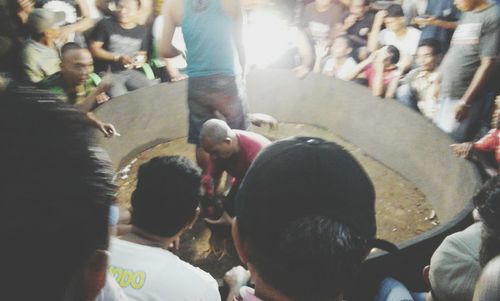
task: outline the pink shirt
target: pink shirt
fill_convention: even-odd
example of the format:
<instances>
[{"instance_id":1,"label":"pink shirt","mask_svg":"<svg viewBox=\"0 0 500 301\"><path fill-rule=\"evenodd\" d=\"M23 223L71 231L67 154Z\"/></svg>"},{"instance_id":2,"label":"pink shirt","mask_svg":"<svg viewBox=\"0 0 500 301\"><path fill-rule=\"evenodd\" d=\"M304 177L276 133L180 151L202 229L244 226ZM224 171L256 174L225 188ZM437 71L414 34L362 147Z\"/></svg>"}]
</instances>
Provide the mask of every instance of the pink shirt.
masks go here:
<instances>
[{"instance_id":1,"label":"pink shirt","mask_svg":"<svg viewBox=\"0 0 500 301\"><path fill-rule=\"evenodd\" d=\"M209 184L211 179L224 171L228 173L233 179L233 184L238 184L242 180L251 164L263 148L272 143L269 140L263 136L259 134L247 131L237 130L232 130L236 133L236 137L238 140L240 151L227 159L214 159L210 157L203 181L204 185Z\"/></svg>"},{"instance_id":2,"label":"pink shirt","mask_svg":"<svg viewBox=\"0 0 500 301\"><path fill-rule=\"evenodd\" d=\"M375 68L373 64L370 64L365 68L364 73L368 81L368 84L369 88L373 88L373 82L375 75ZM383 80L384 86L387 86L391 81L394 77L397 68L392 68L394 69L384 70L383 75Z\"/></svg>"},{"instance_id":3,"label":"pink shirt","mask_svg":"<svg viewBox=\"0 0 500 301\"><path fill-rule=\"evenodd\" d=\"M498 164L499 162L499 171L500 169L500 145L499 140L500 130L498 129L492 129L483 137L478 141L474 143L474 148L478 150L485 151L495 151L495 158L497 162Z\"/></svg>"}]
</instances>

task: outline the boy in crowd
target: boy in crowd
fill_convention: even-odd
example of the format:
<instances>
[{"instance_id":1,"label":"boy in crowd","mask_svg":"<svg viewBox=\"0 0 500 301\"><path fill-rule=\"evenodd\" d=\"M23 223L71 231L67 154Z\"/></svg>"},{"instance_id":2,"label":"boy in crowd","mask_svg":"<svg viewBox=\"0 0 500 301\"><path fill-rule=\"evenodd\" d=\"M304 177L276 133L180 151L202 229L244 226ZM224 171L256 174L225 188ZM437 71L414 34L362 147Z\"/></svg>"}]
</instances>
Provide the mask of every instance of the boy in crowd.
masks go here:
<instances>
[{"instance_id":1,"label":"boy in crowd","mask_svg":"<svg viewBox=\"0 0 500 301\"><path fill-rule=\"evenodd\" d=\"M342 300L343 293L352 282L364 259L368 255L376 234L375 209L375 193L371 181L357 161L346 150L334 143L311 137L293 137L273 143L261 152L248 171L236 197L236 219L232 226L233 239L241 261L248 267L255 285L254 295L261 300ZM240 291L233 287L232 292Z\"/></svg>"},{"instance_id":2,"label":"boy in crowd","mask_svg":"<svg viewBox=\"0 0 500 301\"><path fill-rule=\"evenodd\" d=\"M495 67L496 58L500 50L500 8L486 0L456 0L455 4L463 13L462 17L452 39L450 48L443 60L440 68L441 72L440 108L434 120L438 127L458 142L462 142L472 138L476 129L476 124L479 120L486 100L484 88Z\"/></svg>"},{"instance_id":3,"label":"boy in crowd","mask_svg":"<svg viewBox=\"0 0 500 301\"><path fill-rule=\"evenodd\" d=\"M441 50L440 43L436 40L424 40L420 42L417 52L416 61L418 67L412 70L403 78L400 86L397 90L396 97L399 102L411 108L420 112L429 119L432 120L438 109L439 77L437 70L441 59Z\"/></svg>"},{"instance_id":4,"label":"boy in crowd","mask_svg":"<svg viewBox=\"0 0 500 301\"><path fill-rule=\"evenodd\" d=\"M396 65L400 59L398 50L396 47L389 45L372 53L367 59L356 65L356 66L351 72L347 79L350 80L366 80L368 86L372 91L373 95L383 97L392 98L397 85L398 80L401 74L401 72Z\"/></svg>"},{"instance_id":5,"label":"boy in crowd","mask_svg":"<svg viewBox=\"0 0 500 301\"><path fill-rule=\"evenodd\" d=\"M59 102L52 94L37 90L23 90L21 94L2 94L0 98L0 138L4 143L0 149L0 156L8 159L3 162L0 174L1 208L0 233L4 240L1 257L3 294L17 300L94 300L105 283L107 267L108 227L109 206L114 198L113 169L106 153L96 142L93 132L86 123L85 115L70 105ZM26 287L30 277L37 279Z\"/></svg>"},{"instance_id":6,"label":"boy in crowd","mask_svg":"<svg viewBox=\"0 0 500 301\"><path fill-rule=\"evenodd\" d=\"M145 75L136 69L142 67L147 60L147 51L149 43L149 37L147 28L143 25L139 25L136 20L136 15L139 8L139 4L138 0L119 0L113 18L101 20L96 26L90 39L90 50L97 62L97 71L101 73L109 69L113 74L111 87L108 94L112 97L116 97L125 94L129 91L152 85L152 82L147 79Z\"/></svg>"},{"instance_id":7,"label":"boy in crowd","mask_svg":"<svg viewBox=\"0 0 500 301\"><path fill-rule=\"evenodd\" d=\"M59 71L61 62L59 54L54 42L58 35L58 30L55 25L64 20L64 12L54 12L44 9L35 9L29 14L26 26L30 33L31 38L26 43L21 55L25 79L31 82L36 83L49 76Z\"/></svg>"},{"instance_id":8,"label":"boy in crowd","mask_svg":"<svg viewBox=\"0 0 500 301\"><path fill-rule=\"evenodd\" d=\"M351 41L347 35L341 35L336 38L330 50L330 56L326 58L326 60L322 69L322 73L326 75L331 77L335 77L346 81L352 69L356 66L356 62L351 56L353 49ZM321 64L317 56L315 69L321 69Z\"/></svg>"},{"instance_id":9,"label":"boy in crowd","mask_svg":"<svg viewBox=\"0 0 500 301\"><path fill-rule=\"evenodd\" d=\"M390 45L394 46L399 50L401 57L399 64L402 70L407 71L413 62L413 58L416 52L420 38L420 30L407 26L401 6L397 4L393 4L386 9L388 10L381 10L376 14L372 30L369 36L368 45L369 52L372 52L379 48L379 46ZM381 30L385 22L386 29Z\"/></svg>"},{"instance_id":10,"label":"boy in crowd","mask_svg":"<svg viewBox=\"0 0 500 301\"><path fill-rule=\"evenodd\" d=\"M251 132L231 129L224 121L217 119L210 119L203 124L200 136L201 146L210 156L206 166L202 166L204 175L202 181L205 188L205 193L210 196L214 196L219 188L222 175L225 171L231 179L231 189L226 197L224 205L226 211L219 221L224 223L229 224L234 213L234 197L248 169L261 150L271 143L268 139L258 134Z\"/></svg>"},{"instance_id":11,"label":"boy in crowd","mask_svg":"<svg viewBox=\"0 0 500 301\"><path fill-rule=\"evenodd\" d=\"M74 43L68 43L62 47L61 52L62 59L61 66L61 70L38 83L37 86L42 89L48 90L57 95L60 101L75 105L85 112L89 122L102 132L107 137L111 137L117 133L113 125L99 121L91 111L97 104L107 101L108 97L105 93L109 86L108 80L104 79L97 87L94 87L88 82L90 73L93 71L93 61L90 52L86 49Z\"/></svg>"},{"instance_id":12,"label":"boy in crowd","mask_svg":"<svg viewBox=\"0 0 500 301\"><path fill-rule=\"evenodd\" d=\"M220 297L217 283L214 278L207 273L183 261L168 249L178 246L180 236L193 225L198 216L198 207L200 200L200 188L201 172L195 164L184 157L175 156L155 157L139 167L137 186L132 195L132 208L131 231L120 238L112 238L110 249L111 254L109 272L115 277L117 282L131 300L149 300L153 301L168 300L197 300L220 301Z\"/></svg>"}]
</instances>

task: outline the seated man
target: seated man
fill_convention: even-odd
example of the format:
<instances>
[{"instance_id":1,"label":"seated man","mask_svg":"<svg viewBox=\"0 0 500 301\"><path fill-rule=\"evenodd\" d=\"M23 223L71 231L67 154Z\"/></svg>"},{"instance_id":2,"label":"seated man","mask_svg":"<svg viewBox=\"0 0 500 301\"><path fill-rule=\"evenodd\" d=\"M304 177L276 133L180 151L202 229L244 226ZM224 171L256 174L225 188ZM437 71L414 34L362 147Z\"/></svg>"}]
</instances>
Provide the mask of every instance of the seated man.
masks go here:
<instances>
[{"instance_id":1,"label":"seated man","mask_svg":"<svg viewBox=\"0 0 500 301\"><path fill-rule=\"evenodd\" d=\"M356 61L351 57L353 49L351 39L346 35L341 35L336 38L330 50L331 55L327 57L323 67L322 68L322 73L326 75L331 77L335 77L346 81L351 71L356 65ZM315 66L315 72L317 68L317 72L321 68L321 64L317 56Z\"/></svg>"},{"instance_id":2,"label":"seated man","mask_svg":"<svg viewBox=\"0 0 500 301\"><path fill-rule=\"evenodd\" d=\"M107 100L105 93L109 85L108 80L104 79L95 89L89 82L89 76L93 69L93 63L91 53L85 48L83 48L74 43L69 43L62 47L61 54L62 58L61 67L61 71L54 74L43 80L37 84L38 88L49 90L57 95L60 101L76 105L78 107L87 114L88 121L103 133L107 137L111 137L117 133L113 125L99 121L91 111L97 104Z\"/></svg>"},{"instance_id":3,"label":"seated man","mask_svg":"<svg viewBox=\"0 0 500 301\"><path fill-rule=\"evenodd\" d=\"M375 13L370 10L370 0L352 0L349 9L349 13L345 17L340 31L348 35L353 43L354 56L358 59L365 59L362 49L366 49L369 34L373 25Z\"/></svg>"},{"instance_id":4,"label":"seated man","mask_svg":"<svg viewBox=\"0 0 500 301\"><path fill-rule=\"evenodd\" d=\"M45 9L35 9L29 14L26 26L30 33L31 39L27 41L21 55L25 79L31 82L36 83L60 70L60 58L59 53L54 43L54 41L58 34L58 30L55 25L64 19L64 13L60 12L56 13Z\"/></svg>"},{"instance_id":5,"label":"seated man","mask_svg":"<svg viewBox=\"0 0 500 301\"><path fill-rule=\"evenodd\" d=\"M438 108L439 76L437 71L441 57L441 52L440 43L436 40L424 40L420 42L417 52L416 62L418 67L410 71L402 80L401 86L397 89L396 96L397 100L404 105L420 112L429 119L432 120Z\"/></svg>"},{"instance_id":6,"label":"seated man","mask_svg":"<svg viewBox=\"0 0 500 301\"><path fill-rule=\"evenodd\" d=\"M396 47L389 45L372 53L369 57L355 66L347 78L349 80L354 80L358 81L364 79L367 81L367 85L372 91L373 95L381 97L392 98L402 71L395 65L399 62L400 56L399 52Z\"/></svg>"},{"instance_id":7,"label":"seated man","mask_svg":"<svg viewBox=\"0 0 500 301\"><path fill-rule=\"evenodd\" d=\"M111 254L109 271L131 300L211 300L219 301L220 297L217 283L214 278L207 273L181 260L174 254L168 250L172 244L178 244L179 238L186 230L190 228L197 218L200 198L200 170L194 163L183 157L175 156L154 158L139 167L137 186L132 195L132 230L119 239L113 238L110 247Z\"/></svg>"},{"instance_id":8,"label":"seated man","mask_svg":"<svg viewBox=\"0 0 500 301\"><path fill-rule=\"evenodd\" d=\"M255 285L255 296L262 300L341 300L346 289L351 285L358 270L374 243L376 232L375 209L375 192L371 181L359 163L342 147L334 143L311 137L293 137L273 143L262 151L248 171L236 197L236 218L232 226L233 239L241 261L247 265Z\"/></svg>"},{"instance_id":9,"label":"seated man","mask_svg":"<svg viewBox=\"0 0 500 301\"><path fill-rule=\"evenodd\" d=\"M407 26L402 8L397 4L393 4L386 9L388 10L381 10L376 14L372 29L370 33L367 48L372 52L381 46L390 45L395 46L399 51L401 55L401 59L399 65L404 71L408 70L413 62L413 58L416 53L421 33L418 29ZM385 22L386 29L381 30Z\"/></svg>"},{"instance_id":10,"label":"seated man","mask_svg":"<svg viewBox=\"0 0 500 301\"><path fill-rule=\"evenodd\" d=\"M72 106L58 102L50 93L23 90L22 94L1 94L0 99L0 136L2 140L0 155L4 160L0 173L1 208L0 233L4 239L0 262L3 273L2 293L16 300L93 300L105 283L107 266L108 228L109 205L114 198L113 169L104 150L96 144L93 132L86 124L86 116ZM35 281L27 285L28 279L33 276L28 271L39 271Z\"/></svg>"},{"instance_id":11,"label":"seated man","mask_svg":"<svg viewBox=\"0 0 500 301\"><path fill-rule=\"evenodd\" d=\"M110 97L116 97L124 94L130 91L151 85L153 83L147 79L145 75L136 69L142 66L147 60L147 52L149 41L149 37L147 29L144 25L137 24L136 17L139 8L139 4L138 0L118 0L114 17L110 19L102 19L96 26L90 39L90 50L92 54L97 61L98 67L98 72L103 72L109 69L113 72L112 83L109 93Z\"/></svg>"},{"instance_id":12,"label":"seated man","mask_svg":"<svg viewBox=\"0 0 500 301\"><path fill-rule=\"evenodd\" d=\"M203 182L206 194L212 196L216 194L219 187L222 175L225 171L232 179L231 191L227 195L224 207L230 216L234 216L234 207L233 200L241 182L249 167L261 150L271 143L268 139L258 134L247 131L237 130L231 129L224 121L217 119L210 119L204 123L201 129L200 138L201 146L210 156L206 166L202 166L203 172ZM228 222L228 216L224 215L225 222Z\"/></svg>"}]
</instances>

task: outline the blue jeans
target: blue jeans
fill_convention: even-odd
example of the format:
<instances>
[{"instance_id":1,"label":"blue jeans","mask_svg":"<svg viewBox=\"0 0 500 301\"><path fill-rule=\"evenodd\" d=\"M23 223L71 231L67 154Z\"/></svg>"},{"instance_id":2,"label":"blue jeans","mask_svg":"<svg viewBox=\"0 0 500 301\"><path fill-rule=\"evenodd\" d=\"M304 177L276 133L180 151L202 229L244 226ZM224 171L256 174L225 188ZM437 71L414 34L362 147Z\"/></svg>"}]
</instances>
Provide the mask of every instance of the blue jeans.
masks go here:
<instances>
[{"instance_id":1,"label":"blue jeans","mask_svg":"<svg viewBox=\"0 0 500 301\"><path fill-rule=\"evenodd\" d=\"M426 293L412 293L400 282L392 278L386 278L381 282L379 290L376 297L375 297L374 301L425 301L425 297Z\"/></svg>"}]
</instances>

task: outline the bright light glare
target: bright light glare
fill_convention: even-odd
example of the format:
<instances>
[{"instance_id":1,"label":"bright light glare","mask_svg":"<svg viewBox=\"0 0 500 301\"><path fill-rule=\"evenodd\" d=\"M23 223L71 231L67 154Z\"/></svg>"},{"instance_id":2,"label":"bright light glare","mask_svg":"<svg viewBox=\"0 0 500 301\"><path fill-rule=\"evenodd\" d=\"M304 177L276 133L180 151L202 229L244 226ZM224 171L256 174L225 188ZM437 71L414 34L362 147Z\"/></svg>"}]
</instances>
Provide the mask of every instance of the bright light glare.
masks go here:
<instances>
[{"instance_id":1,"label":"bright light glare","mask_svg":"<svg viewBox=\"0 0 500 301\"><path fill-rule=\"evenodd\" d=\"M263 68L268 66L279 59L292 45L292 31L287 22L276 13L259 11L253 11L248 17L248 21L244 31L244 42L247 60L250 67L254 66L256 67Z\"/></svg>"}]
</instances>

